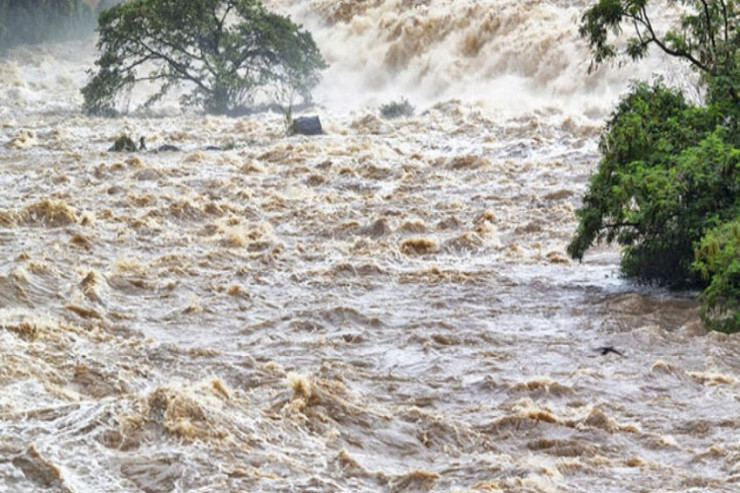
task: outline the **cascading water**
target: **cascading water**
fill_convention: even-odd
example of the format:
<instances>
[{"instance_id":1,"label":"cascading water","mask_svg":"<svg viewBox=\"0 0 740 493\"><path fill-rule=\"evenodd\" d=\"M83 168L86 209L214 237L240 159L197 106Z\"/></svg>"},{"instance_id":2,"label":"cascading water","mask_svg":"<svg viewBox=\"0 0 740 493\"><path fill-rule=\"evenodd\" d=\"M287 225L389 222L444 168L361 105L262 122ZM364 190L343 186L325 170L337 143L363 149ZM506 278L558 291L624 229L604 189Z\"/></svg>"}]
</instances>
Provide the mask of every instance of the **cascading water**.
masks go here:
<instances>
[{"instance_id":1,"label":"cascading water","mask_svg":"<svg viewBox=\"0 0 740 493\"><path fill-rule=\"evenodd\" d=\"M13 492L244 491L520 491L525 492L734 491L740 476L737 338L703 332L692 296L638 287L617 277L618 252L601 247L577 265L563 251L576 225L574 210L598 159L596 141L601 125L630 79L660 72L670 81L690 86L690 76L658 55L630 68L602 67L589 75L587 49L577 37L577 21L586 1L302 1L282 0L268 6L292 15L312 31L331 65L315 96L326 134L317 138L285 137L282 115L264 114L234 119L180 113L175 99L147 112L113 120L82 117L79 91L94 60L94 40L15 49L0 64L0 384L0 490ZM145 138L151 150L167 142L181 152L108 153L111 144L121 133ZM383 120L377 106L402 96L416 105L415 117ZM611 345L625 356L597 350Z\"/></svg>"}]
</instances>

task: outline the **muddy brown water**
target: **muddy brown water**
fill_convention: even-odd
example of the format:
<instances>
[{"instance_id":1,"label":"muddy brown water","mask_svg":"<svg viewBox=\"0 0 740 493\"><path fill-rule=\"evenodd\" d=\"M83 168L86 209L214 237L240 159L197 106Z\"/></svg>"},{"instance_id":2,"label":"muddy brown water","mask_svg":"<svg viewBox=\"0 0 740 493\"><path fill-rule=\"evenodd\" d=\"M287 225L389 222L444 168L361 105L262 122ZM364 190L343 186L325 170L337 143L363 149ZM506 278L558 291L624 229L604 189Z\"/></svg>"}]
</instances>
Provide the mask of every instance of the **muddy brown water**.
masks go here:
<instances>
[{"instance_id":1,"label":"muddy brown water","mask_svg":"<svg viewBox=\"0 0 740 493\"><path fill-rule=\"evenodd\" d=\"M116 120L81 117L78 87L95 56L88 42L17 49L0 62L0 355L0 490L12 492L327 491L732 492L740 485L739 339L702 330L693 293L672 293L634 285L617 276L618 251L597 247L582 265L569 260L563 251L577 223L573 214L598 159L596 143L603 119L625 82L614 68L563 94L566 74L539 80L537 90L521 89L521 106L511 109L499 98L480 100L476 85L456 77L454 55L465 63L494 43L513 44L501 27L465 23L462 17L495 6L525 27L536 19L567 60L584 48L572 40L572 21L580 2L523 2L517 9L499 2L357 2L353 8L331 2L272 2L312 25L324 19L316 37L326 44L336 35L368 50L372 36L386 43L385 68L409 57L390 87L330 46L333 82L363 79L366 98L351 108L319 91L325 136L286 138L281 115L264 114L235 119L182 114L169 107ZM422 79L415 117L382 120L375 102ZM456 90L469 85L472 98L449 99L445 88L428 86L420 67L436 57ZM108 146L123 132L146 137L150 150L168 142L181 152L109 153ZM455 20L455 39L434 19L443 14ZM537 79L525 69L501 75ZM407 26L388 39L394 20ZM461 56L457 42L468 38L467 55ZM600 354L605 345L623 353Z\"/></svg>"}]
</instances>

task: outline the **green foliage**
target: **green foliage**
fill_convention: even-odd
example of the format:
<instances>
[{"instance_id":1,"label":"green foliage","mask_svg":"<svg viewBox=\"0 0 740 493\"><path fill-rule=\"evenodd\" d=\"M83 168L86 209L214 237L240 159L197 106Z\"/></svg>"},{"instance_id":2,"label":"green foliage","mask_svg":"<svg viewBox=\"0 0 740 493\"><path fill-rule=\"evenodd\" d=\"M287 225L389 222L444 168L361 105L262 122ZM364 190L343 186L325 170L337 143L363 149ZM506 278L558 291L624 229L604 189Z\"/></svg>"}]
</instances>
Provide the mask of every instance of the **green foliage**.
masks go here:
<instances>
[{"instance_id":1,"label":"green foliage","mask_svg":"<svg viewBox=\"0 0 740 493\"><path fill-rule=\"evenodd\" d=\"M115 115L119 99L138 82L149 81L160 84L159 91L147 100L146 105L156 102L175 86L186 82L193 90L180 99L184 105L202 107L207 113L224 114L250 104L260 90L265 95L310 98L310 93L320 80L320 72L326 65L311 35L287 18L267 11L258 0L131 0L101 12L98 24L100 57L96 62L98 70L83 90L85 113L100 115Z\"/></svg>"},{"instance_id":2,"label":"green foliage","mask_svg":"<svg viewBox=\"0 0 740 493\"><path fill-rule=\"evenodd\" d=\"M599 0L582 15L579 32L588 42L597 65L622 53L634 60L644 57L651 46L655 46L669 55L686 60L705 77L712 101L728 99L740 105L740 6L735 0L673 0L668 3L681 4L684 8L679 27L661 35L656 31L650 15L650 7L656 3L648 0ZM613 38L620 34L624 24L634 28L634 36L628 39L623 49L619 49Z\"/></svg>"},{"instance_id":3,"label":"green foliage","mask_svg":"<svg viewBox=\"0 0 740 493\"><path fill-rule=\"evenodd\" d=\"M694 263L694 268L709 284L701 296L703 303L701 314L708 326L716 330L727 332L740 332L740 209L735 219L722 224L708 231L701 241L696 251L696 259Z\"/></svg>"},{"instance_id":4,"label":"green foliage","mask_svg":"<svg viewBox=\"0 0 740 493\"><path fill-rule=\"evenodd\" d=\"M681 94L658 83L651 86L643 83L636 86L620 103L608 123L599 145L602 156L596 174L592 176L582 207L576 213L579 220L578 231L568 248L569 255L580 259L592 244L599 241L616 242L623 245L622 270L626 276L673 287L680 287L701 282L691 270L694 243L700 240L710 220L725 219L731 215L736 202L740 202L740 175L735 165L739 151L726 140L727 130L721 126L721 114L712 107L696 107L687 103Z\"/></svg>"},{"instance_id":5,"label":"green foliage","mask_svg":"<svg viewBox=\"0 0 740 493\"><path fill-rule=\"evenodd\" d=\"M0 51L12 46L22 44L29 44L66 39L76 36L91 34L95 21L95 11L85 0L0 0Z\"/></svg>"},{"instance_id":6,"label":"green foliage","mask_svg":"<svg viewBox=\"0 0 740 493\"><path fill-rule=\"evenodd\" d=\"M387 119L392 119L402 117L409 117L413 116L415 109L413 105L405 98L385 104L380 107L380 112L383 117Z\"/></svg>"},{"instance_id":7,"label":"green foliage","mask_svg":"<svg viewBox=\"0 0 740 493\"><path fill-rule=\"evenodd\" d=\"M679 92L665 87L660 81L651 85L639 82L620 102L608 122L599 144L602 157L576 215L579 221L577 232L567 248L571 256L579 260L593 244L603 241L623 245L621 267L624 275L643 281L673 287L696 286L706 288L701 296L703 317L710 328L740 332L740 153L740 9L733 0L674 0L684 6L680 29L658 36L649 17L649 0L598 0L583 16L580 31L592 48L595 63L600 63L623 53L633 59L640 59L653 44L669 55L685 60L700 72L707 96L705 106L690 105ZM626 23L636 32L621 51L612 40Z\"/></svg>"}]
</instances>

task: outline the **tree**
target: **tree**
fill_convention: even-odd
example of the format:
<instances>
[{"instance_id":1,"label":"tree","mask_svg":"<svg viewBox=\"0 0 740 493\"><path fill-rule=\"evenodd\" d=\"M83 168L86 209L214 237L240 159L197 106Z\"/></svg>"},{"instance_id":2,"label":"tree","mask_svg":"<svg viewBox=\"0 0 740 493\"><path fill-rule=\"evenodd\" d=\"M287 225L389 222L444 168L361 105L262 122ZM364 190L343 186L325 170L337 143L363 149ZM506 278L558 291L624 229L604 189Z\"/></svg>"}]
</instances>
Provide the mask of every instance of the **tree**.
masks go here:
<instances>
[{"instance_id":1,"label":"tree","mask_svg":"<svg viewBox=\"0 0 740 493\"><path fill-rule=\"evenodd\" d=\"M587 40L594 56L594 62L598 64L622 54L634 60L643 59L651 46L655 46L668 55L685 60L701 73L711 92L710 98L714 100L730 99L736 105L740 104L740 8L734 0L670 0L669 4L680 4L687 7L687 11L681 15L680 29L669 30L663 35L659 34L651 17L649 0L600 0L582 15L579 34ZM628 38L622 50L618 49L613 37L620 34L624 25L632 25L635 35Z\"/></svg>"},{"instance_id":2,"label":"tree","mask_svg":"<svg viewBox=\"0 0 740 493\"><path fill-rule=\"evenodd\" d=\"M616 242L624 246L621 267L626 276L675 288L701 284L702 280L692 271L694 243L700 240L709 221L727 220L740 210L740 174L737 151L733 145L727 142L727 129L719 124L723 118L715 109L695 106L688 103L681 94L658 83L651 86L644 83L637 84L620 103L608 123L598 145L602 156L596 173L592 176L581 207L576 212L579 222L578 231L568 247L569 254L580 260L588 248L599 241Z\"/></svg>"},{"instance_id":3,"label":"tree","mask_svg":"<svg viewBox=\"0 0 740 493\"><path fill-rule=\"evenodd\" d=\"M601 63L621 54L612 38L627 24L632 24L636 34L624 44L622 53L633 59L641 59L652 44L670 55L685 60L701 73L701 79L707 90L706 103L701 106L690 104L678 91L665 87L660 80L652 84L637 83L620 102L608 121L599 143L601 160L576 215L579 221L578 228L568 247L568 253L575 259L582 259L587 249L601 241L622 245L621 270L625 276L674 288L690 286L704 288L702 314L709 327L735 331L740 330L740 279L736 256L740 249L740 235L736 234L740 217L740 72L740 36L738 25L740 10L733 0L673 1L688 7L681 17L681 30L658 35L650 18L648 0L600 0L583 15L580 31L592 48L595 63Z\"/></svg>"},{"instance_id":4,"label":"tree","mask_svg":"<svg viewBox=\"0 0 740 493\"><path fill-rule=\"evenodd\" d=\"M304 100L310 99L310 93L320 80L320 71L327 66L311 35L287 18L267 11L258 0L131 0L103 11L99 17L98 31L100 35L98 45L101 54L96 63L98 70L82 91L84 98L84 111L89 114L114 116L119 98L139 82L150 81L160 84L158 92L148 99L145 104L151 104L162 98L172 87L184 83L193 89L180 100L185 105L202 107L207 113L224 114L251 103L258 94L271 95L299 94Z\"/></svg>"}]
</instances>

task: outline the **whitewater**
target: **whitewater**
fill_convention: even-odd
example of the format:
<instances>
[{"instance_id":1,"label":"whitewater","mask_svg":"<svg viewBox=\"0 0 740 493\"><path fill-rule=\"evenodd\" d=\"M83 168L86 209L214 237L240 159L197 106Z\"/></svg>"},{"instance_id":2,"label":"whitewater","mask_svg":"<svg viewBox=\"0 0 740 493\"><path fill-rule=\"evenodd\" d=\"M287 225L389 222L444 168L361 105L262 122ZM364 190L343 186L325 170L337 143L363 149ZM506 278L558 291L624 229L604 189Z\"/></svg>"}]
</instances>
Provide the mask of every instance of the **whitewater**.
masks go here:
<instances>
[{"instance_id":1,"label":"whitewater","mask_svg":"<svg viewBox=\"0 0 740 493\"><path fill-rule=\"evenodd\" d=\"M663 291L619 278L617 249L599 245L577 264L564 253L577 224L574 213L598 162L598 136L615 104L633 80L659 76L700 96L691 72L656 53L641 63L593 67L576 25L587 1L275 0L266 4L310 29L330 65L307 113L320 115L325 133L318 137L287 136L283 115L266 112L232 119L180 111L176 96L149 110L136 110L150 88L134 90L128 115L115 120L82 116L80 91L95 60L95 39L14 48L0 64L0 492L204 492L221 491L382 492L733 492L740 482L739 338L703 330L694 294ZM403 97L417 108L413 117L383 119L379 106ZM116 137L145 138L149 151L108 153ZM666 26L676 13L664 4L656 14ZM155 152L163 143L179 147L179 152Z\"/></svg>"}]
</instances>

